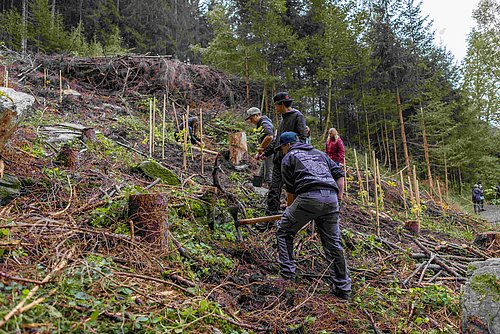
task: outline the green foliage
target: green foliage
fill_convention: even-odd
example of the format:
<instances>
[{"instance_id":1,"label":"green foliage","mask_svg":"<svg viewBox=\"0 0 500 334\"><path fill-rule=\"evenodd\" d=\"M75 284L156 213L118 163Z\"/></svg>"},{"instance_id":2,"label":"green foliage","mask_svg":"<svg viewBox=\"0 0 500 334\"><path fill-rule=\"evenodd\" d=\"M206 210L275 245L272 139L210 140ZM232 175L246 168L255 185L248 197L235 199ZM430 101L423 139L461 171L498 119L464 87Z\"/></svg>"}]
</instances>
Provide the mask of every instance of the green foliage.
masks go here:
<instances>
[{"instance_id":1,"label":"green foliage","mask_svg":"<svg viewBox=\"0 0 500 334\"><path fill-rule=\"evenodd\" d=\"M119 225L119 221L124 218L124 210L127 206L127 202L126 198L121 200L108 200L108 203L105 205L97 208L92 211L90 215L89 222L90 225L96 227L105 227L109 228L114 226L116 228L120 228L123 232L123 226Z\"/></svg>"},{"instance_id":2,"label":"green foliage","mask_svg":"<svg viewBox=\"0 0 500 334\"><path fill-rule=\"evenodd\" d=\"M0 36L2 37L2 41L6 43L4 44L11 49L19 51L21 50L21 42L23 35L24 28L22 22L22 18L20 14L15 10L12 9L7 11L0 13ZM24 31L24 36L26 33Z\"/></svg>"},{"instance_id":3,"label":"green foliage","mask_svg":"<svg viewBox=\"0 0 500 334\"><path fill-rule=\"evenodd\" d=\"M51 5L49 5L49 0L35 0L30 3L28 10L29 18L24 26L22 17L20 13L13 9L0 13L0 35L6 43L9 48L16 50L20 50L23 37L27 39L28 47L34 46L30 48L47 53L68 52L81 56L123 55L128 51L123 46L123 41L120 31L116 25L111 27L109 32L104 40L103 44L95 38L89 43L84 33L84 23L82 22L75 24L71 31L66 31L62 15L57 11L53 17Z\"/></svg>"},{"instance_id":4,"label":"green foliage","mask_svg":"<svg viewBox=\"0 0 500 334\"><path fill-rule=\"evenodd\" d=\"M140 157L138 157L125 148L121 146L116 144L110 139L106 137L101 134L96 134L98 141L88 144L89 152L96 155L104 160L109 159L113 162L119 162L120 167L126 169L130 168L138 163Z\"/></svg>"},{"instance_id":5,"label":"green foliage","mask_svg":"<svg viewBox=\"0 0 500 334\"><path fill-rule=\"evenodd\" d=\"M31 32L32 40L36 47L42 51L48 53L59 52L68 48L68 33L64 30L63 17L58 13L53 19L49 5L48 0L35 0L32 4L31 8L33 19L29 28Z\"/></svg>"}]
</instances>

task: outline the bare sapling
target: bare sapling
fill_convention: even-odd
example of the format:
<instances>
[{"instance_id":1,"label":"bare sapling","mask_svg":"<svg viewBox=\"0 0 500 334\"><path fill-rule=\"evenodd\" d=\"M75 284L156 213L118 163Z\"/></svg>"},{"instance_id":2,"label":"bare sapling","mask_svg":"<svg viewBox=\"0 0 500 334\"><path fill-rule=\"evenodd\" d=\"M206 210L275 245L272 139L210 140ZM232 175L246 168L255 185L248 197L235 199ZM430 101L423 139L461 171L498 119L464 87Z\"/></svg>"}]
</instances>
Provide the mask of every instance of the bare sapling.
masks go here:
<instances>
[{"instance_id":1,"label":"bare sapling","mask_svg":"<svg viewBox=\"0 0 500 334\"><path fill-rule=\"evenodd\" d=\"M165 147L166 129L166 105L167 101L166 98L166 94L164 94L163 97L163 106L162 125L162 159L165 159Z\"/></svg>"},{"instance_id":2,"label":"bare sapling","mask_svg":"<svg viewBox=\"0 0 500 334\"><path fill-rule=\"evenodd\" d=\"M416 209L417 215L418 229L418 231L420 226L421 220L421 212L420 203L419 188L419 184L418 179L416 173L416 167L417 166L413 165L413 176L414 180L415 198Z\"/></svg>"},{"instance_id":3,"label":"bare sapling","mask_svg":"<svg viewBox=\"0 0 500 334\"><path fill-rule=\"evenodd\" d=\"M176 107L175 109L175 104L176 103L172 102L172 107L173 107L175 123L176 123L177 133L180 133L180 129L179 122L177 116Z\"/></svg>"},{"instance_id":4,"label":"bare sapling","mask_svg":"<svg viewBox=\"0 0 500 334\"><path fill-rule=\"evenodd\" d=\"M154 153L155 147L155 137L156 121L157 105L156 100L156 96L153 97L153 101L152 126L152 153Z\"/></svg>"},{"instance_id":5,"label":"bare sapling","mask_svg":"<svg viewBox=\"0 0 500 334\"><path fill-rule=\"evenodd\" d=\"M367 204L369 203L370 197L369 179L369 173L368 160L368 156L366 152L365 153L365 170L366 186L366 190Z\"/></svg>"},{"instance_id":6,"label":"bare sapling","mask_svg":"<svg viewBox=\"0 0 500 334\"><path fill-rule=\"evenodd\" d=\"M200 124L199 128L200 132L200 138L201 144L200 142L201 154L201 173L203 176L204 172L204 151L203 132L203 113L201 107L200 110Z\"/></svg>"},{"instance_id":7,"label":"bare sapling","mask_svg":"<svg viewBox=\"0 0 500 334\"><path fill-rule=\"evenodd\" d=\"M348 186L347 173L346 160L344 156L343 166L344 176L344 197L348 198Z\"/></svg>"},{"instance_id":8,"label":"bare sapling","mask_svg":"<svg viewBox=\"0 0 500 334\"><path fill-rule=\"evenodd\" d=\"M402 169L399 173L400 177L401 189L402 197L404 206L405 216L406 218L408 215L406 201L405 187L404 182L403 172Z\"/></svg>"},{"instance_id":9,"label":"bare sapling","mask_svg":"<svg viewBox=\"0 0 500 334\"><path fill-rule=\"evenodd\" d=\"M189 107L188 105L184 120L184 130L183 128L184 133L184 137L183 156L183 165L184 169L187 169L187 153L188 147L189 127Z\"/></svg>"},{"instance_id":10,"label":"bare sapling","mask_svg":"<svg viewBox=\"0 0 500 334\"><path fill-rule=\"evenodd\" d=\"M61 104L62 102L63 95L62 78L62 72L63 71L59 70L59 99Z\"/></svg>"},{"instance_id":11,"label":"bare sapling","mask_svg":"<svg viewBox=\"0 0 500 334\"><path fill-rule=\"evenodd\" d=\"M154 145L152 144L153 138L153 113L152 101L150 98L149 105L149 155L151 158L153 151L152 146Z\"/></svg>"},{"instance_id":12,"label":"bare sapling","mask_svg":"<svg viewBox=\"0 0 500 334\"><path fill-rule=\"evenodd\" d=\"M359 189L363 205L364 205L368 204L365 202L365 193L362 179L358 161L356 149L354 149L355 163L357 177L358 181Z\"/></svg>"},{"instance_id":13,"label":"bare sapling","mask_svg":"<svg viewBox=\"0 0 500 334\"><path fill-rule=\"evenodd\" d=\"M376 213L376 218L377 236L380 236L380 222L379 201L378 197L377 180L377 170L378 160L377 160L375 155L375 151L372 151L372 157L374 166L373 171L374 191L374 198Z\"/></svg>"},{"instance_id":14,"label":"bare sapling","mask_svg":"<svg viewBox=\"0 0 500 334\"><path fill-rule=\"evenodd\" d=\"M438 193L439 198L441 207L442 207L444 211L444 208L442 194L441 190L439 177L436 177L436 182Z\"/></svg>"}]
</instances>

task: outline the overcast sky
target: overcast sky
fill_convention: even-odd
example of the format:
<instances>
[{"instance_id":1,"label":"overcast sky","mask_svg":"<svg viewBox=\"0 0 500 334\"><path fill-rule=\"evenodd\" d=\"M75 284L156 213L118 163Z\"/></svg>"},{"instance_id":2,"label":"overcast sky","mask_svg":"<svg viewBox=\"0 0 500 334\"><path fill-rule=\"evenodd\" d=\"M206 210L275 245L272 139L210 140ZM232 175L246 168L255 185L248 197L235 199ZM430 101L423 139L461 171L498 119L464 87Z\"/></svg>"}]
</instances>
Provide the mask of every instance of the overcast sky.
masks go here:
<instances>
[{"instance_id":1,"label":"overcast sky","mask_svg":"<svg viewBox=\"0 0 500 334\"><path fill-rule=\"evenodd\" d=\"M479 0L422 0L422 15L428 14L430 19L434 21L433 26L436 32L436 43L439 45L445 45L447 49L451 51L458 63L462 60L466 53L467 44L466 39L468 34L471 30L475 23L472 17L472 11L477 8Z\"/></svg>"}]
</instances>

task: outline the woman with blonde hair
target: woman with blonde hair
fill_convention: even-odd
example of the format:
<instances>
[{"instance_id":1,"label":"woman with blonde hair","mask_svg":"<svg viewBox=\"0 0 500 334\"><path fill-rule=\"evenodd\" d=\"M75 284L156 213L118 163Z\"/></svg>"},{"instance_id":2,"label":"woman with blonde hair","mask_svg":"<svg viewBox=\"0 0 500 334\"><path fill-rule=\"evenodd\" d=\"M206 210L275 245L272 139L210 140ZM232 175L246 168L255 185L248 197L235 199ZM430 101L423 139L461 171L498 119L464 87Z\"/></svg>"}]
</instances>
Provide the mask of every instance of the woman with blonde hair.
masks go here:
<instances>
[{"instance_id":1,"label":"woman with blonde hair","mask_svg":"<svg viewBox=\"0 0 500 334\"><path fill-rule=\"evenodd\" d=\"M325 151L328 156L334 161L338 163L344 164L345 155L345 151L343 142L335 128L330 128L328 132L328 137L326 143L326 147Z\"/></svg>"}]
</instances>

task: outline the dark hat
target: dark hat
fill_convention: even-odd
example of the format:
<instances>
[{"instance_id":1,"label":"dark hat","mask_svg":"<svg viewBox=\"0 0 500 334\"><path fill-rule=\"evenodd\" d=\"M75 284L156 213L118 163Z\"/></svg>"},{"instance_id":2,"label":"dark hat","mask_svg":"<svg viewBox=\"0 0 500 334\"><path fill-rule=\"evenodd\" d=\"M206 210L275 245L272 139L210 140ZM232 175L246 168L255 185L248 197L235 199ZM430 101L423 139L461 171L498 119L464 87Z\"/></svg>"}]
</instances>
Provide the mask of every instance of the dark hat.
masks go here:
<instances>
[{"instance_id":1,"label":"dark hat","mask_svg":"<svg viewBox=\"0 0 500 334\"><path fill-rule=\"evenodd\" d=\"M294 100L290 98L287 92L278 92L273 98L273 103L275 104L279 104L283 102L291 102Z\"/></svg>"},{"instance_id":2,"label":"dark hat","mask_svg":"<svg viewBox=\"0 0 500 334\"><path fill-rule=\"evenodd\" d=\"M276 151L280 149L283 145L290 143L294 143L298 141L298 135L294 132L290 132L292 131L288 132L284 132L280 135L279 142L279 146L275 149Z\"/></svg>"},{"instance_id":3,"label":"dark hat","mask_svg":"<svg viewBox=\"0 0 500 334\"><path fill-rule=\"evenodd\" d=\"M252 107L248 109L245 114L245 120L248 120L251 116L256 115L261 113L260 109L256 107Z\"/></svg>"}]
</instances>

